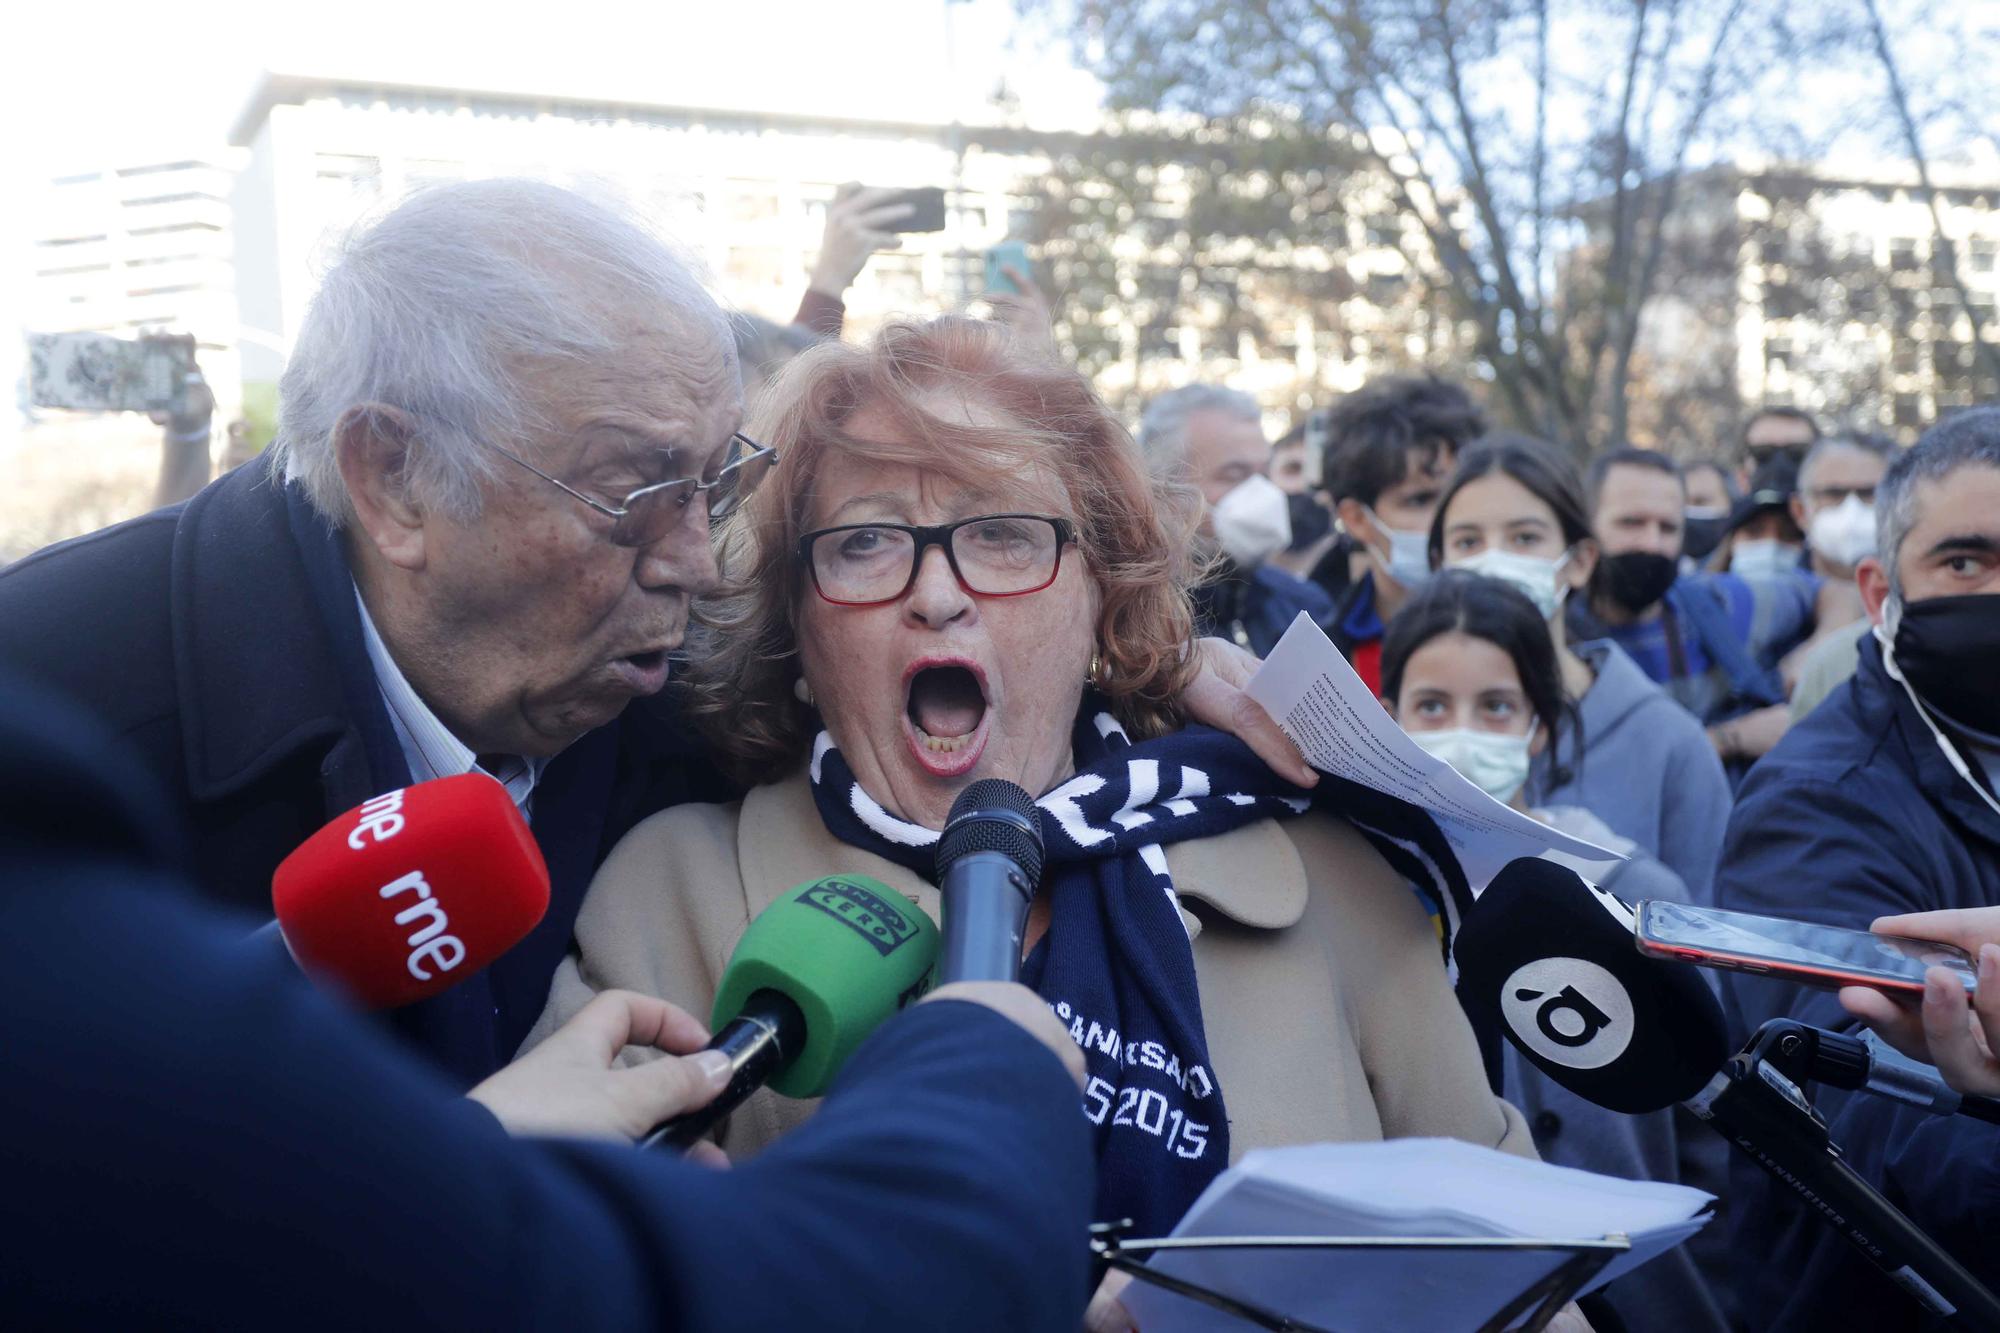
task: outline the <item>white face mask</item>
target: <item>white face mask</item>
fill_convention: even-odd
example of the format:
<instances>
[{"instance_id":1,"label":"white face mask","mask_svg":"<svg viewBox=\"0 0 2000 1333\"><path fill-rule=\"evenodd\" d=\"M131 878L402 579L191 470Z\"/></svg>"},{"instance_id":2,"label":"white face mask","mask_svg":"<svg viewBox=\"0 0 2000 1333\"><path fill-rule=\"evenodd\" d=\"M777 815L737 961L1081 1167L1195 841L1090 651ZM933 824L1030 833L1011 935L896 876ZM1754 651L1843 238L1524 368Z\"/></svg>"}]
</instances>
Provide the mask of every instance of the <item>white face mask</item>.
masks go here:
<instances>
[{"instance_id":1,"label":"white face mask","mask_svg":"<svg viewBox=\"0 0 2000 1333\"><path fill-rule=\"evenodd\" d=\"M1798 568L1798 549L1775 539L1738 541L1731 547L1729 572L1748 577L1771 577Z\"/></svg>"},{"instance_id":2,"label":"white face mask","mask_svg":"<svg viewBox=\"0 0 2000 1333\"><path fill-rule=\"evenodd\" d=\"M1447 763L1462 776L1498 801L1509 802L1528 780L1531 737L1462 729L1410 732L1411 739L1427 752Z\"/></svg>"},{"instance_id":3,"label":"white face mask","mask_svg":"<svg viewBox=\"0 0 2000 1333\"><path fill-rule=\"evenodd\" d=\"M1211 516L1218 543L1226 556L1240 569L1250 570L1289 545L1291 538L1288 498L1283 490L1263 475L1253 475L1233 488L1215 504Z\"/></svg>"},{"instance_id":4,"label":"white face mask","mask_svg":"<svg viewBox=\"0 0 2000 1333\"><path fill-rule=\"evenodd\" d=\"M1552 619L1571 589L1559 576L1571 557L1568 552L1553 560L1490 549L1456 562L1451 566L1510 584L1525 595L1537 608L1544 620Z\"/></svg>"},{"instance_id":5,"label":"white face mask","mask_svg":"<svg viewBox=\"0 0 2000 1333\"><path fill-rule=\"evenodd\" d=\"M1363 506L1374 525L1389 541L1389 550L1385 557L1379 550L1375 553L1383 559L1389 576L1404 589L1413 591L1429 581L1432 575L1429 559L1428 530L1406 531L1390 527L1370 508Z\"/></svg>"},{"instance_id":6,"label":"white face mask","mask_svg":"<svg viewBox=\"0 0 2000 1333\"><path fill-rule=\"evenodd\" d=\"M1837 565L1850 568L1874 552L1876 544L1876 521L1874 507L1850 492L1837 506L1820 510L1811 517L1807 537L1808 543L1817 554Z\"/></svg>"}]
</instances>

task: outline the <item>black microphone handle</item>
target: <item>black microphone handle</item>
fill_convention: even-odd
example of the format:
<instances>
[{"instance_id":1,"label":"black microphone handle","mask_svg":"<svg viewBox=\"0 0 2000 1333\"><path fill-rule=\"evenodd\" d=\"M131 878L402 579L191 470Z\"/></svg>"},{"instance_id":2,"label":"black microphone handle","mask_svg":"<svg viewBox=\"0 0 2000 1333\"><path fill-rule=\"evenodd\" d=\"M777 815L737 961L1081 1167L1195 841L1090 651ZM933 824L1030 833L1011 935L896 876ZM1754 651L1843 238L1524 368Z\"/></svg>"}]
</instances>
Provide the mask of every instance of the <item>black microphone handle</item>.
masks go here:
<instances>
[{"instance_id":1,"label":"black microphone handle","mask_svg":"<svg viewBox=\"0 0 2000 1333\"><path fill-rule=\"evenodd\" d=\"M731 1077L721 1092L705 1106L665 1121L639 1142L641 1148L661 1147L683 1153L794 1058L804 1045L805 1020L796 1003L775 989L756 991L746 1003L742 1013L718 1030L704 1049L725 1051L731 1059Z\"/></svg>"},{"instance_id":2,"label":"black microphone handle","mask_svg":"<svg viewBox=\"0 0 2000 1333\"><path fill-rule=\"evenodd\" d=\"M2000 1300L1843 1160L1795 1085L1755 1056L1739 1054L1687 1106L1803 1200L1908 1295L1952 1327L2000 1331Z\"/></svg>"},{"instance_id":3,"label":"black microphone handle","mask_svg":"<svg viewBox=\"0 0 2000 1333\"><path fill-rule=\"evenodd\" d=\"M959 981L1018 981L1020 973L1025 922L1033 889L1020 866L999 851L975 851L961 856L946 869L940 889L942 928L937 972L941 984Z\"/></svg>"}]
</instances>

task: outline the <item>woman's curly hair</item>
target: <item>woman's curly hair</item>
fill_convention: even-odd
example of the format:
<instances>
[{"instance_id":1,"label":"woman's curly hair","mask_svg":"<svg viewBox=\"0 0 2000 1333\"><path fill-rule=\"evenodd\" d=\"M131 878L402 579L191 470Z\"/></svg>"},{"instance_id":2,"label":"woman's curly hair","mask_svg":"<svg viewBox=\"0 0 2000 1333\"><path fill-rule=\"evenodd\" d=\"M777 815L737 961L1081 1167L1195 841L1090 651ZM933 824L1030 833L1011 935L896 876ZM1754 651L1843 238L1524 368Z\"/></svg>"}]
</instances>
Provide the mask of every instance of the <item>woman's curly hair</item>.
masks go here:
<instances>
[{"instance_id":1,"label":"woman's curly hair","mask_svg":"<svg viewBox=\"0 0 2000 1333\"><path fill-rule=\"evenodd\" d=\"M781 453L774 472L717 534L723 585L697 606L687 679L692 716L728 767L748 783L773 781L801 762L811 741L809 713L793 694L800 671L795 632L800 598L815 595L795 556L823 461L832 450L868 462L915 467L966 485L985 485L1033 466L1059 477L1075 509L1078 547L1101 600L1096 637L1101 663L1099 686L1134 737L1160 734L1180 724L1178 700L1191 676L1192 611L1187 593L1196 569L1191 541L1199 499L1189 488L1150 479L1134 440L1079 374L1030 351L998 324L962 317L890 323L867 345L825 343L803 352L774 379L754 407L748 433ZM846 426L864 406L893 422L895 443L856 439ZM1006 424L986 427L935 415L938 402L980 404Z\"/></svg>"}]
</instances>

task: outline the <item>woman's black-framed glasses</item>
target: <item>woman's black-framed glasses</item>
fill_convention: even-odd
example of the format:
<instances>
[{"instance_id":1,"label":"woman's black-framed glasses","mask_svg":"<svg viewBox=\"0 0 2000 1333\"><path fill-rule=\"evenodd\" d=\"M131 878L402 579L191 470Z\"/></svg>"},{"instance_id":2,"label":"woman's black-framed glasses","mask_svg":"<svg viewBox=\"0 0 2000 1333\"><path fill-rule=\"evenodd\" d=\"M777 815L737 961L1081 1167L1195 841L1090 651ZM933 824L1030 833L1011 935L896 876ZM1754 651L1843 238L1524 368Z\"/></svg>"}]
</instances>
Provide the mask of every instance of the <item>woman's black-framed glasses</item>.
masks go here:
<instances>
[{"instance_id":1,"label":"woman's black-framed glasses","mask_svg":"<svg viewBox=\"0 0 2000 1333\"><path fill-rule=\"evenodd\" d=\"M987 597L1020 596L1047 588L1058 576L1063 549L1075 540L1075 525L1063 518L1029 514L992 514L929 527L886 523L853 524L811 531L800 538L796 558L810 570L819 597L843 606L870 606L898 600L914 583L927 547L941 547L959 584L970 594Z\"/></svg>"},{"instance_id":2,"label":"woman's black-framed glasses","mask_svg":"<svg viewBox=\"0 0 2000 1333\"><path fill-rule=\"evenodd\" d=\"M649 545L660 540L678 522L696 495L706 491L708 521L714 525L729 517L769 474L779 457L777 449L759 444L740 433L733 433L722 466L714 479L680 478L639 488L628 494L618 506L607 505L579 491L495 444L489 447L613 521L609 537L615 545L633 547Z\"/></svg>"}]
</instances>

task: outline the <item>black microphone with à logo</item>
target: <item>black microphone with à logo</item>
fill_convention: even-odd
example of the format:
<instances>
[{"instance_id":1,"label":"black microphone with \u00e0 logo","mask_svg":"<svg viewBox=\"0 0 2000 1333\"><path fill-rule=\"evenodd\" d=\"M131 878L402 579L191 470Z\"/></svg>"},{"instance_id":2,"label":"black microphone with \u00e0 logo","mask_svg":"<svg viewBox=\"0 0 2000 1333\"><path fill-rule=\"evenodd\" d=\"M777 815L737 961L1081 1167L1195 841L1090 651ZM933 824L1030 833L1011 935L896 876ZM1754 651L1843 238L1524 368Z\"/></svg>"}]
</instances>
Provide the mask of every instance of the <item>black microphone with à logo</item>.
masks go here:
<instances>
[{"instance_id":1,"label":"black microphone with \u00e0 logo","mask_svg":"<svg viewBox=\"0 0 2000 1333\"><path fill-rule=\"evenodd\" d=\"M1682 1103L1827 1220L1888 1277L1949 1328L2000 1329L2000 1301L1846 1162L1799 1085L1819 1076L1807 1062L1816 1030L1780 1019L1767 1024L1732 1056L1720 1006L1695 968L1646 957L1635 947L1636 916L1628 906L1556 863L1524 857L1501 870L1468 913L1455 945L1460 998L1475 1026L1496 1024L1527 1059L1557 1084L1600 1106L1634 1115Z\"/></svg>"}]
</instances>

